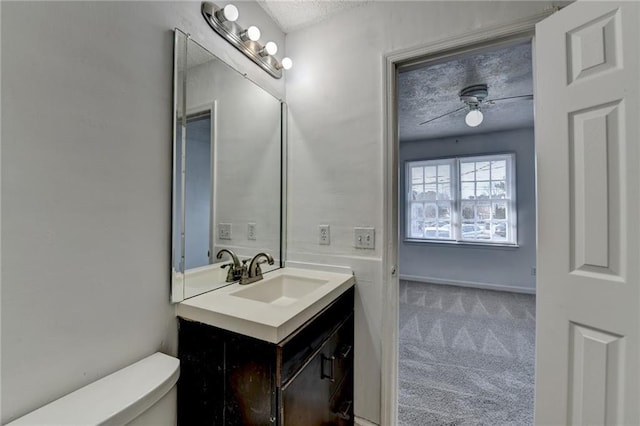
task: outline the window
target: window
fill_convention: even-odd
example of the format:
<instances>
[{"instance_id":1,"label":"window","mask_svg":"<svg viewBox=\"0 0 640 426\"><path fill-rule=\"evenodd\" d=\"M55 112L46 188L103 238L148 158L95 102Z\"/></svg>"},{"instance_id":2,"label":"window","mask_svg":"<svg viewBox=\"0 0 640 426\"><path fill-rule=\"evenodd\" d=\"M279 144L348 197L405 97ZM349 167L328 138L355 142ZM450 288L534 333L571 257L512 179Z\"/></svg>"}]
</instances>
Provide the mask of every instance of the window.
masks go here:
<instances>
[{"instance_id":1,"label":"window","mask_svg":"<svg viewBox=\"0 0 640 426\"><path fill-rule=\"evenodd\" d=\"M516 231L515 183L515 159L513 154L452 158L406 162L407 197L406 204L407 217L406 238L412 240L485 243L507 245L517 244Z\"/></svg>"}]
</instances>

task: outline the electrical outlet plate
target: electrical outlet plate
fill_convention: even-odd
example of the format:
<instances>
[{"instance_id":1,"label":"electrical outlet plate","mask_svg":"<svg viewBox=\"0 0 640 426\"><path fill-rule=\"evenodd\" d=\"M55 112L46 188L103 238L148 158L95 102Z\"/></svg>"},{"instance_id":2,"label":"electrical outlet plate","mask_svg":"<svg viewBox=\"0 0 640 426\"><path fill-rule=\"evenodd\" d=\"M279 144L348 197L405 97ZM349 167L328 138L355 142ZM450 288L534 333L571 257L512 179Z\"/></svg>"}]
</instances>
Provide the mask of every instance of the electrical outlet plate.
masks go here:
<instances>
[{"instance_id":1,"label":"electrical outlet plate","mask_svg":"<svg viewBox=\"0 0 640 426\"><path fill-rule=\"evenodd\" d=\"M218 238L221 240L231 240L231 227L232 227L231 223L219 223L218 226Z\"/></svg>"},{"instance_id":2,"label":"electrical outlet plate","mask_svg":"<svg viewBox=\"0 0 640 426\"><path fill-rule=\"evenodd\" d=\"M257 239L256 234L256 223L248 223L247 230L247 239L250 240L255 240Z\"/></svg>"},{"instance_id":3,"label":"electrical outlet plate","mask_svg":"<svg viewBox=\"0 0 640 426\"><path fill-rule=\"evenodd\" d=\"M375 249L375 229L371 227L355 227L354 230L354 245L356 248L367 249Z\"/></svg>"},{"instance_id":4,"label":"electrical outlet plate","mask_svg":"<svg viewBox=\"0 0 640 426\"><path fill-rule=\"evenodd\" d=\"M322 245L329 245L330 243L330 229L329 225L319 225L318 228L319 232L318 237L319 235L319 244Z\"/></svg>"}]
</instances>

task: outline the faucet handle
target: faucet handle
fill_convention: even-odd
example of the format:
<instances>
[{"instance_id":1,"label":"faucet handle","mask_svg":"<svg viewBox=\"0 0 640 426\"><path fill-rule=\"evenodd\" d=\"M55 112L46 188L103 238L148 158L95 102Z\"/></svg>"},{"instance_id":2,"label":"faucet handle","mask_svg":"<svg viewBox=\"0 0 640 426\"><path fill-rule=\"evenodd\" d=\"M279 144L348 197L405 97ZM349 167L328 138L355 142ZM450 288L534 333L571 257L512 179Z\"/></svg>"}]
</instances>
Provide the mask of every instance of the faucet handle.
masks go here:
<instances>
[{"instance_id":1,"label":"faucet handle","mask_svg":"<svg viewBox=\"0 0 640 426\"><path fill-rule=\"evenodd\" d=\"M235 281L239 279L239 272L233 263L229 263L227 264L221 265L221 268L225 269L223 268L229 267L228 274L227 272L226 282L231 282Z\"/></svg>"},{"instance_id":2,"label":"faucet handle","mask_svg":"<svg viewBox=\"0 0 640 426\"><path fill-rule=\"evenodd\" d=\"M266 263L273 264L273 260L265 257L262 258L258 260L256 260L254 268L255 268L255 276L261 276L262 274L260 264L264 264Z\"/></svg>"},{"instance_id":3,"label":"faucet handle","mask_svg":"<svg viewBox=\"0 0 640 426\"><path fill-rule=\"evenodd\" d=\"M242 265L240 268L240 284L247 284L249 276L247 263L252 259L245 259L243 260L242 261Z\"/></svg>"},{"instance_id":4,"label":"faucet handle","mask_svg":"<svg viewBox=\"0 0 640 426\"><path fill-rule=\"evenodd\" d=\"M262 273L260 265L260 263L264 263L267 261L261 261L263 262L258 261L255 265L254 276L257 277L262 277Z\"/></svg>"}]
</instances>

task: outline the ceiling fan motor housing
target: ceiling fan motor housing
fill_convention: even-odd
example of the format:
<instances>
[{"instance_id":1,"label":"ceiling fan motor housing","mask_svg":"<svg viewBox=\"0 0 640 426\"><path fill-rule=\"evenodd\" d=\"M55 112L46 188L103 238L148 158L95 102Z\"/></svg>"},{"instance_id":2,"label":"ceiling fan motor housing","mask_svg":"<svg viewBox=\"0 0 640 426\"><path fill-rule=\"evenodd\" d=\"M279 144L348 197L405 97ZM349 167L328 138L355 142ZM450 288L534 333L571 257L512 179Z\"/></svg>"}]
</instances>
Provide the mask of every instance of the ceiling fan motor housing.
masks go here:
<instances>
[{"instance_id":1,"label":"ceiling fan motor housing","mask_svg":"<svg viewBox=\"0 0 640 426\"><path fill-rule=\"evenodd\" d=\"M463 88L459 94L461 101L468 105L469 107L473 108L477 108L480 103L488 96L488 88L486 84L478 84Z\"/></svg>"}]
</instances>

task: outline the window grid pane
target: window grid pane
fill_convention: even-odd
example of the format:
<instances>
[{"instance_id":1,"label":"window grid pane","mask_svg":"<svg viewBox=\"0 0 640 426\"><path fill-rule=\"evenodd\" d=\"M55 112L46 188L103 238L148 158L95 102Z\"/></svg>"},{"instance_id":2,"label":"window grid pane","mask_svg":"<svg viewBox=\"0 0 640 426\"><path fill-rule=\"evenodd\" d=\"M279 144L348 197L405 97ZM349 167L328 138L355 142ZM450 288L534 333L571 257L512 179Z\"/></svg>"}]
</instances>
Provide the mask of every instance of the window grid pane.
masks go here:
<instances>
[{"instance_id":1,"label":"window grid pane","mask_svg":"<svg viewBox=\"0 0 640 426\"><path fill-rule=\"evenodd\" d=\"M461 239L474 241L485 240L499 242L508 242L510 238L507 234L509 230L508 220L509 200L509 186L507 180L507 159L502 160L484 161L473 161L461 160L461 193L462 199L474 200L473 205L473 221L470 215L471 204L466 203L462 213L463 223L461 231ZM475 178L475 190L471 196L472 175L471 169ZM467 176L462 175L466 170ZM501 203L495 203L498 199Z\"/></svg>"},{"instance_id":2,"label":"window grid pane","mask_svg":"<svg viewBox=\"0 0 640 426\"><path fill-rule=\"evenodd\" d=\"M431 239L452 239L451 220L452 210L451 165L437 162L420 162L419 166L410 163L409 170L412 186L409 198L411 205L407 233L410 238Z\"/></svg>"},{"instance_id":3,"label":"window grid pane","mask_svg":"<svg viewBox=\"0 0 640 426\"><path fill-rule=\"evenodd\" d=\"M407 237L416 239L464 241L506 244L515 244L515 207L511 189L514 164L512 154L469 158L420 161L407 163L407 179L410 179L411 189L408 193L407 216ZM453 179L452 173L457 175L457 179ZM456 188L451 186L458 181Z\"/></svg>"}]
</instances>

